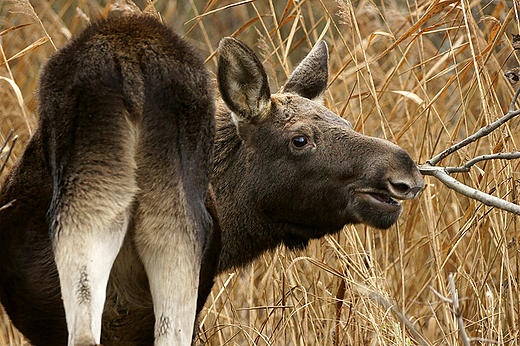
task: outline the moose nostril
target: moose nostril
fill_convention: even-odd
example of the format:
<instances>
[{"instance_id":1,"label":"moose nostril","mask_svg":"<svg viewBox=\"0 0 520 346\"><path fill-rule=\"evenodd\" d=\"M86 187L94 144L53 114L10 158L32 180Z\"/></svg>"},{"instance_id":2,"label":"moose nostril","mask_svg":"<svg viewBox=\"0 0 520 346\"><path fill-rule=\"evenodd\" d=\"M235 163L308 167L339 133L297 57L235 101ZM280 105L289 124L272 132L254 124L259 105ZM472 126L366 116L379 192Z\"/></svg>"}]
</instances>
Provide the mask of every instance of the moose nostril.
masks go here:
<instances>
[{"instance_id":1,"label":"moose nostril","mask_svg":"<svg viewBox=\"0 0 520 346\"><path fill-rule=\"evenodd\" d=\"M398 193L401 194L407 194L410 190L410 186L405 183L395 183L390 181L390 184L393 190Z\"/></svg>"}]
</instances>

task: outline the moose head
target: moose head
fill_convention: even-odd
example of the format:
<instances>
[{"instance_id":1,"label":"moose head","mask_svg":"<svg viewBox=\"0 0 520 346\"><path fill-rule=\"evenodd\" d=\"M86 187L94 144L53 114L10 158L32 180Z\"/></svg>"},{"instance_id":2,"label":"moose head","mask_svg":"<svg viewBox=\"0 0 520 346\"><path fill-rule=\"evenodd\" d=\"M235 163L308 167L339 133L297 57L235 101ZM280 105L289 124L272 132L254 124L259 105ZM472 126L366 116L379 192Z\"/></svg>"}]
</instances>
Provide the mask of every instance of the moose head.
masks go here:
<instances>
[{"instance_id":1,"label":"moose head","mask_svg":"<svg viewBox=\"0 0 520 346\"><path fill-rule=\"evenodd\" d=\"M227 106L217 113L216 165L213 179L222 220L223 237L220 270L242 264L267 249L272 248L282 242L290 248L304 247L311 239L339 231L345 224L362 223L381 229L387 229L396 222L403 208L398 201L417 197L424 187L424 181L410 156L401 148L385 140L358 134L349 122L324 107L323 100L328 80L328 49L324 41L319 42L293 72L279 93L271 94L265 70L251 49L234 38L224 38L219 45L218 79L221 96Z\"/></svg>"}]
</instances>

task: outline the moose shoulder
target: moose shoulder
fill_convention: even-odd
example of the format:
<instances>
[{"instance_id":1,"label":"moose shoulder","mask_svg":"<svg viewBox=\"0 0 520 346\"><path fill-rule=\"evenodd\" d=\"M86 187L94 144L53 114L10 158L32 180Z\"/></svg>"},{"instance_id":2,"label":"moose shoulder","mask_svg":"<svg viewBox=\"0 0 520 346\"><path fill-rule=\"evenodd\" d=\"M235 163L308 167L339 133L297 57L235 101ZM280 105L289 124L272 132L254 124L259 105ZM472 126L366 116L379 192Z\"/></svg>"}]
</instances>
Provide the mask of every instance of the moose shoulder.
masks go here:
<instances>
[{"instance_id":1,"label":"moose shoulder","mask_svg":"<svg viewBox=\"0 0 520 346\"><path fill-rule=\"evenodd\" d=\"M130 17L96 23L49 60L40 83L40 122L21 159L0 191L0 205L13 204L0 210L0 299L14 324L36 345L66 345L68 332L78 334L71 344L93 345L98 337L106 345L153 345L170 345L169 327L183 332L177 344L189 344L194 319L183 317L200 311L212 286L215 273L243 265L282 243L291 248L302 248L311 240L340 230L345 224L360 223L386 229L396 222L402 207L397 200L415 198L425 185L409 154L390 142L356 133L348 122L321 105L328 78L328 46L321 41L295 69L280 93L271 94L263 67L251 49L233 38L223 38L218 49L218 80L221 98L216 101L216 133L213 129L214 108L206 72L201 59L172 32L150 17ZM72 316L88 299L90 279L99 273L81 265L70 250L64 251L66 244L79 248L82 253L100 243L116 257L112 267L110 257L100 270L111 270L106 292L102 319L77 333ZM64 309L62 280L68 275L80 286L71 286L81 299L78 309ZM93 224L99 226L97 240L83 234ZM197 308L190 292L185 283L199 288ZM69 234L70 240L57 246L57 234ZM174 319L163 306L179 311ZM190 298L182 303L186 293Z\"/></svg>"}]
</instances>

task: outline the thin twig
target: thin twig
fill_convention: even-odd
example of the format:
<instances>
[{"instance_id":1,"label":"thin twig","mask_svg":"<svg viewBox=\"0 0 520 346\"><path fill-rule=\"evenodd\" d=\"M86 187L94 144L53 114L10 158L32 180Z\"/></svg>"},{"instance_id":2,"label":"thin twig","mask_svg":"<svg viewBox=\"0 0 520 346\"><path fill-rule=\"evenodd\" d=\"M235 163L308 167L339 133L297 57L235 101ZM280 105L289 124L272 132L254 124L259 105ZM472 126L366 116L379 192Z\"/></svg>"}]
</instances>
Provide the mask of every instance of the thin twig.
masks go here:
<instances>
[{"instance_id":1,"label":"thin twig","mask_svg":"<svg viewBox=\"0 0 520 346\"><path fill-rule=\"evenodd\" d=\"M448 174L460 172L468 172L472 166L478 162L486 160L499 159L508 159L506 160L516 159L520 158L520 152L510 152L508 153L499 153L479 156L472 159L468 161L463 165L458 167L445 167L445 170Z\"/></svg>"},{"instance_id":2,"label":"thin twig","mask_svg":"<svg viewBox=\"0 0 520 346\"><path fill-rule=\"evenodd\" d=\"M432 166L434 166L443 159L454 152L479 139L487 135L492 132L500 126L514 117L520 114L520 110L516 110L508 113L498 120L494 122L483 127L475 133L456 144L445 150L426 162Z\"/></svg>"},{"instance_id":3,"label":"thin twig","mask_svg":"<svg viewBox=\"0 0 520 346\"><path fill-rule=\"evenodd\" d=\"M486 205L499 208L515 214L520 215L520 206L518 205L504 200L475 189L464 184L449 175L446 171L444 167L431 166L428 164L419 165L419 171L424 175L429 175L433 176L450 188L470 198L480 201Z\"/></svg>"}]
</instances>

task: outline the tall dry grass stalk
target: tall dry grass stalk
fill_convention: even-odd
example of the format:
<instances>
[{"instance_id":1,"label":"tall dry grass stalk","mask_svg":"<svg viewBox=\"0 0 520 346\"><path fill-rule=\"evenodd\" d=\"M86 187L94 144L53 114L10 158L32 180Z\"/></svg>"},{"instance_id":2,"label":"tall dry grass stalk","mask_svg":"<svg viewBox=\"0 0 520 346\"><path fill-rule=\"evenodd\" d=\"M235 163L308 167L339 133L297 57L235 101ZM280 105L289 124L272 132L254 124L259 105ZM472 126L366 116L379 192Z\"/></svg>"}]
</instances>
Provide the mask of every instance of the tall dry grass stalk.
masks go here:
<instances>
[{"instance_id":1,"label":"tall dry grass stalk","mask_svg":"<svg viewBox=\"0 0 520 346\"><path fill-rule=\"evenodd\" d=\"M467 333L472 337L493 340L502 345L520 345L520 301L519 297L520 227L518 217L483 205L453 192L432 178L426 177L427 187L420 199L406 202L403 214L395 228L383 231L361 226L347 226L339 234L313 241L305 251L289 252L282 248L261 258L245 268L221 275L201 316L199 345L416 345L421 338L431 345L461 345L453 310L430 291L429 286L449 298L448 275L454 273ZM215 50L221 37L232 34L250 45L262 56L274 90L282 85L290 71L319 39L327 40L331 55L331 81L326 97L326 106L350 121L360 133L384 137L406 149L419 164L506 112L515 89L503 75L505 70L520 64L511 44L510 33L519 33L517 2L453 0L433 1L306 0L272 1L154 1L165 23L186 37L200 51L208 57L207 66L215 72ZM84 0L2 2L0 6L0 143L12 128L21 139L8 163L11 168L36 124L36 88L39 69L52 52L85 26L89 19L105 14L107 5ZM518 204L519 165L517 161L483 161L469 173L455 176L466 184ZM520 120L514 119L499 130L445 159L443 165L458 165L477 155L518 150ZM23 345L23 339L8 322L5 315L0 317L0 345ZM399 312L409 321L408 327L398 316ZM150 1L144 1L139 6L143 9Z\"/></svg>"}]
</instances>

